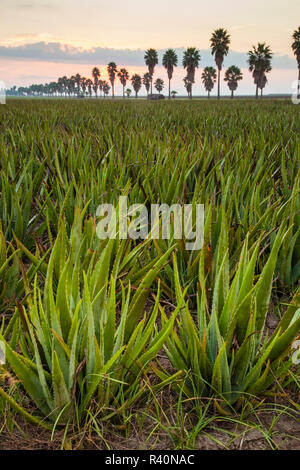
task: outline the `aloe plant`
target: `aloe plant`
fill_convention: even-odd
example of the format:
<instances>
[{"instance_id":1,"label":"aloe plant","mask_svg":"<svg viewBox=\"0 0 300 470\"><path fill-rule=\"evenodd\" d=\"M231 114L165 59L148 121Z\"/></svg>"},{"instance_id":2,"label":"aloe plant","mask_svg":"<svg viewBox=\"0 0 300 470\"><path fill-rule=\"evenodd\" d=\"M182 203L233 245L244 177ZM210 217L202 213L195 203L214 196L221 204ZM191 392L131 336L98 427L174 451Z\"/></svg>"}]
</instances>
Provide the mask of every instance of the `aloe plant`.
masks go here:
<instances>
[{"instance_id":1,"label":"aloe plant","mask_svg":"<svg viewBox=\"0 0 300 470\"><path fill-rule=\"evenodd\" d=\"M20 271L19 261L18 256L18 252L13 249L12 245L7 245L2 229L0 221L0 310L1 314L7 309L13 306L15 301L18 294L18 286Z\"/></svg>"},{"instance_id":2,"label":"aloe plant","mask_svg":"<svg viewBox=\"0 0 300 470\"><path fill-rule=\"evenodd\" d=\"M223 401L223 406L232 406L240 403L242 398L260 395L287 373L292 364L288 351L300 328L300 315L299 292L296 299L296 304L291 304L283 316L275 332L270 338L265 329L266 319L271 300L271 293L273 277L279 250L288 232L283 225L278 232L268 259L260 275L256 278L255 273L259 252L259 241L250 252L248 245L248 236L244 243L236 271L230 283L228 259L228 243L226 237L226 226L224 221L217 248L218 255L214 280L211 295L208 294L207 277L205 273L205 247L202 251L199 266L199 289L197 313L196 317L190 312L189 301L185 303L173 334L169 338L165 348L169 358L174 367L186 371L186 378L182 386L183 392L189 397L199 398L213 396ZM180 283L176 256L173 255L174 272L177 298L181 298L183 293ZM155 369L162 380L167 376L163 370Z\"/></svg>"},{"instance_id":3,"label":"aloe plant","mask_svg":"<svg viewBox=\"0 0 300 470\"><path fill-rule=\"evenodd\" d=\"M149 294L149 289L170 251L151 268L141 280L140 286L133 295L130 282L127 288L117 282L120 267L127 265L127 259L120 256L124 253L125 239L119 250L114 253L115 240L109 240L91 255L91 247L87 248L87 243L91 244L95 234L95 224L89 219L82 230L83 213L77 212L69 241L62 223L48 263L44 289L40 288L36 274L32 293L27 278L23 281L27 290L26 305L20 303L1 339L6 343L6 355L8 363L24 388L46 419L62 423L75 418L80 420L95 400L105 414L134 401L142 392L140 384L151 360L155 358L171 331L178 309L158 332L156 325L160 293L157 293L155 305L149 313L145 309L145 303ZM25 417L27 411L21 410Z\"/></svg>"},{"instance_id":4,"label":"aloe plant","mask_svg":"<svg viewBox=\"0 0 300 470\"><path fill-rule=\"evenodd\" d=\"M276 303L275 313L280 316L282 305L291 299L299 280L299 176L300 140L294 106L269 100L259 106L251 101L217 104L180 101L174 107L172 103L123 102L95 104L41 100L15 100L0 108L0 218L2 229L0 237L0 332L7 345L8 368L38 406L40 416L48 416L47 421L64 422L99 405L107 418L107 408L118 409L144 393L141 378L146 374L162 336L178 377L184 369L186 376L182 390L190 397L221 396L226 404L237 406L241 395L264 393L290 367L286 352L298 325L299 294L285 313L273 337L268 337L265 321L271 303ZM113 203L117 208L119 195L128 195L128 204L205 204L205 242L201 251L186 251L184 240L175 240L172 232L169 240L98 240L96 233L96 210L101 203ZM126 352L131 341L137 346L144 336L148 338L136 359L144 357L143 363L126 363ZM0 388L2 397L30 419L28 412L15 402L6 388ZM172 382L172 377L158 367L163 384ZM23 379L28 368L33 382L26 385ZM92 381L97 376L99 382L92 393ZM94 343L88 332L93 333L91 315L94 320ZM124 326L124 338L120 340L120 324ZM169 324L170 308L176 313ZM77 372L71 387L74 364ZM103 377L96 374L106 369Z\"/></svg>"}]
</instances>

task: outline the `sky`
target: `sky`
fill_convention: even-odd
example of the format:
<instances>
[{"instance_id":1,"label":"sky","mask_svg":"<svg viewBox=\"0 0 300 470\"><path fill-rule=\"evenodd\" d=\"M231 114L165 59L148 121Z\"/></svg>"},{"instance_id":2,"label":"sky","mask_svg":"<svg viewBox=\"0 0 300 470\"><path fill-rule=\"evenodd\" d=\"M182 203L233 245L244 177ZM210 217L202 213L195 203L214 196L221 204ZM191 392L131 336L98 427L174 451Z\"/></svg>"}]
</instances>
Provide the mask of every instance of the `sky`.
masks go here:
<instances>
[{"instance_id":1,"label":"sky","mask_svg":"<svg viewBox=\"0 0 300 470\"><path fill-rule=\"evenodd\" d=\"M160 62L164 50L170 47L177 49L180 65L184 48L194 46L200 50L201 60L194 87L194 94L205 94L201 82L201 70L208 65L215 65L209 49L209 39L213 30L224 26L231 34L230 54L224 60L224 68L234 64L242 68L244 79L239 86L238 94L252 93L254 89L253 80L247 69L247 51L257 42L265 42L270 45L274 54L273 69L268 78L266 93L290 93L293 81L297 78L297 64L291 49L291 36L294 30L300 26L300 0L254 0L250 1L230 0L215 0L211 2L200 0L153 0L146 2L139 0L116 0L112 2L100 0L0 0L0 79L8 86L50 82L63 75L73 75L78 73L90 78L92 67L96 65L101 68L102 79L106 79L106 64L113 59L119 66L126 66L131 74L147 72L143 57L145 48L153 47L159 50ZM182 79L185 74L181 66L175 71L172 87L180 93L184 91ZM159 65L154 75L167 81L166 71ZM228 87L223 83L223 94L229 94ZM116 92L121 94L121 86L117 84Z\"/></svg>"}]
</instances>

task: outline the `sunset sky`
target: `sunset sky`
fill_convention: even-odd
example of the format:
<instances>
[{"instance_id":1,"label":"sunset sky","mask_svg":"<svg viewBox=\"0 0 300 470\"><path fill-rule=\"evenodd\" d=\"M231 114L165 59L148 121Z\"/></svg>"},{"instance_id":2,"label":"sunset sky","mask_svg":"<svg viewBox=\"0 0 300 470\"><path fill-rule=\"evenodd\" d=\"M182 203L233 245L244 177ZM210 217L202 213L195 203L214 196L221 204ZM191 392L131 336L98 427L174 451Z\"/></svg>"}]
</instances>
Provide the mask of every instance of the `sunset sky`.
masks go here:
<instances>
[{"instance_id":1,"label":"sunset sky","mask_svg":"<svg viewBox=\"0 0 300 470\"><path fill-rule=\"evenodd\" d=\"M201 69L208 65L213 65L214 61L209 51L209 39L213 30L219 27L226 27L231 34L231 52L225 60L224 67L235 64L243 68L244 78L239 87L239 93L252 93L254 89L251 76L247 69L246 54L253 44L264 42L270 44L274 53L273 70L268 77L269 81L265 93L290 93L293 80L297 79L297 64L291 50L291 34L300 24L300 0L253 0L249 3L236 0L215 0L211 2L200 0L153 0L147 3L135 0L109 2L98 0L1 0L0 33L0 78L9 86L15 85L19 86L52 81L63 75L72 75L78 73L89 78L92 66L96 65L101 68L102 78L106 78L105 67L108 61L113 60L120 66L127 66L131 73L144 73L146 69L143 58L145 49L151 47L157 48L160 52L160 58L165 48L172 47L178 49L180 64L183 48L194 46L200 49L202 58L194 87L194 94L204 94L200 79ZM184 91L182 81L185 72L179 66L175 73L172 88L180 92ZM164 69L157 67L155 77L167 78ZM121 88L118 84L116 92L121 93ZM224 82L223 91L229 92Z\"/></svg>"}]
</instances>

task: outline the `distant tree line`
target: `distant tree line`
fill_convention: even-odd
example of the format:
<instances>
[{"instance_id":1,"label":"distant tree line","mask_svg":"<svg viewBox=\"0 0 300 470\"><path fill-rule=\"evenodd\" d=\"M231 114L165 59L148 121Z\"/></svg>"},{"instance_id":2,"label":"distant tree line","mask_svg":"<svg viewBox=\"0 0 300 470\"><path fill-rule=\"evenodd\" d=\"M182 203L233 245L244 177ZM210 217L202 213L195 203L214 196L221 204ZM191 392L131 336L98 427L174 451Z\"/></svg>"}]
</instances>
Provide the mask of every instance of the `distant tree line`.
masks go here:
<instances>
[{"instance_id":1,"label":"distant tree line","mask_svg":"<svg viewBox=\"0 0 300 470\"><path fill-rule=\"evenodd\" d=\"M153 82L155 68L158 64L158 51L150 47L145 53L144 58L148 71L142 75L135 74L130 77L126 68L118 68L116 62L110 62L107 66L108 81L101 79L101 73L98 67L93 68L91 78L82 77L79 73L70 77L65 76L58 78L57 82L52 82L48 84L34 84L28 87L13 87L7 91L7 95L32 96L49 96L90 97L95 96L106 97L111 93L115 97L115 82L118 78L123 88L123 97L130 97L132 90L126 87L130 82L136 97L143 85L148 95L153 93L153 85L159 94L164 89L165 83L160 77ZM217 96L220 100L221 92L221 73L225 56L229 55L230 35L226 29L220 28L214 31L210 39L211 52L215 59L216 67L205 67L200 78L209 98L217 81ZM248 65L254 81L256 93L256 98L263 95L263 90L267 83L267 75L272 69L271 63L273 54L270 47L264 43L259 43L248 52ZM189 98L192 98L193 86L195 82L195 73L201 61L200 51L194 47L189 47L184 51L182 64L186 72L183 82ZM176 96L177 92L171 89L171 83L175 69L178 65L178 57L174 49L169 49L163 54L162 65L167 70L168 82L168 94L169 98ZM232 99L239 83L243 78L243 74L238 66L232 65L225 72L224 81L228 84ZM299 71L298 78L300 84L300 26L292 35L292 49L296 57ZM298 83L298 97L300 92Z\"/></svg>"}]
</instances>

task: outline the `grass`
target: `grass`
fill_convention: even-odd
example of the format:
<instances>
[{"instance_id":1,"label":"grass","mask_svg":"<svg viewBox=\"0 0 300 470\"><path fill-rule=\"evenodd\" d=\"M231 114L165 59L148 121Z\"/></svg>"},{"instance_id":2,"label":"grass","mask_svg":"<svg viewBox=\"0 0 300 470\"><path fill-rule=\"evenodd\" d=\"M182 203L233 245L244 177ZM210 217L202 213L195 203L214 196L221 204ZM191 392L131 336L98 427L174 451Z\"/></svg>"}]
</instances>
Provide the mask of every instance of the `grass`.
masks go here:
<instances>
[{"instance_id":1,"label":"grass","mask_svg":"<svg viewBox=\"0 0 300 470\"><path fill-rule=\"evenodd\" d=\"M216 102L175 100L158 103L144 101L8 100L7 106L0 106L0 338L6 346L7 363L1 368L0 415L2 433L20 432L22 419L59 437L62 447L75 440L110 442L107 428L119 429L129 443L133 432L144 436L142 427L152 426L144 445L158 445L161 434L169 436L167 445L173 448L193 448L199 445L198 439L222 417L223 437L212 433L214 444L226 448L236 441L235 431L226 431L226 422L261 430L268 448L278 447L273 438L276 420L280 413L291 416L294 423L299 409L299 366L293 365L291 347L300 330L300 227L299 200L300 156L299 109L285 100ZM98 205L109 202L117 205L120 195L128 195L129 204L205 204L204 246L200 251L187 251L183 242L175 239L172 232L169 240L99 240L96 234L96 213ZM266 397L272 396L273 421L267 429L256 419L249 425L248 416L264 409ZM278 413L278 396L286 401Z\"/></svg>"}]
</instances>

